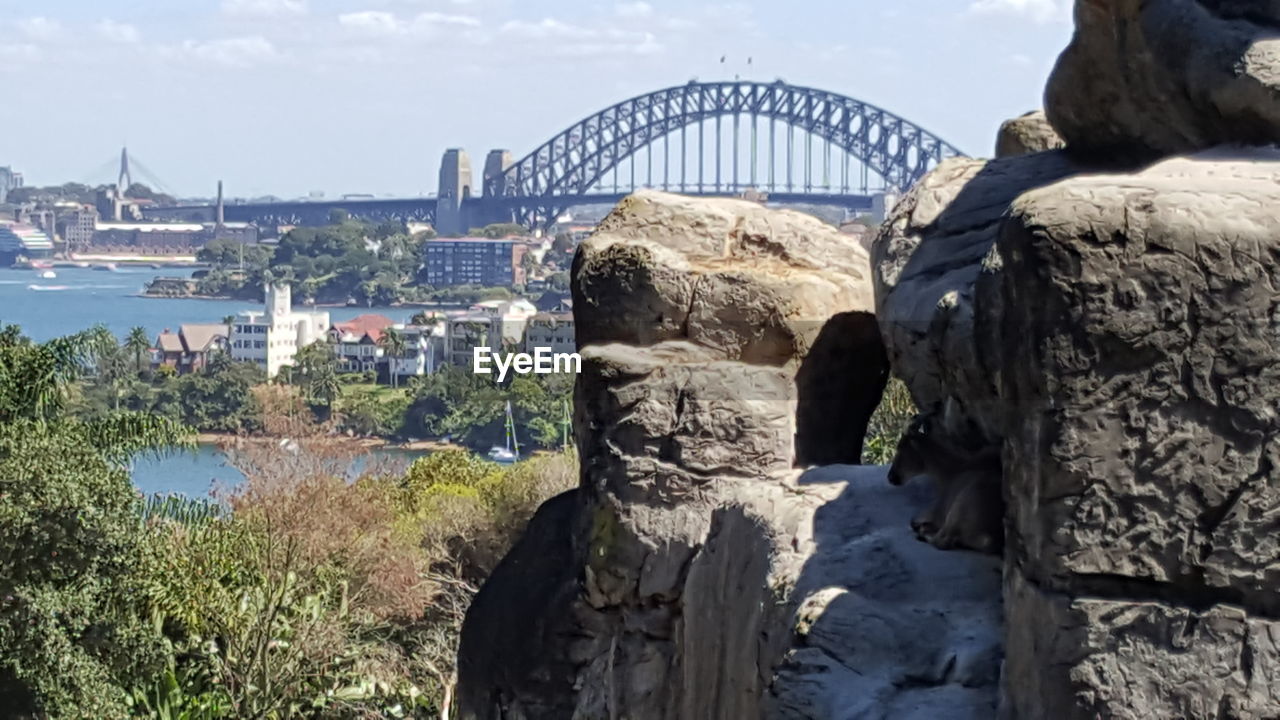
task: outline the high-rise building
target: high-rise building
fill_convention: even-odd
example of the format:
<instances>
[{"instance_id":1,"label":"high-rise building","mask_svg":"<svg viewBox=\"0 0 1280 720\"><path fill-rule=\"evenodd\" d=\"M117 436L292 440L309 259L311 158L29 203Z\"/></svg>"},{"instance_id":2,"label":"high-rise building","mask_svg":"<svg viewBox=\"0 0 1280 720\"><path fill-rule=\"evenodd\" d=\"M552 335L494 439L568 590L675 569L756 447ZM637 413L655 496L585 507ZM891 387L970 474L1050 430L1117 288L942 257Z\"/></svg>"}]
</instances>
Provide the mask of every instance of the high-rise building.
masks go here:
<instances>
[{"instance_id":1,"label":"high-rise building","mask_svg":"<svg viewBox=\"0 0 1280 720\"><path fill-rule=\"evenodd\" d=\"M0 203L4 203L8 201L8 194L13 190L24 186L23 174L13 171L11 167L4 166L0 168Z\"/></svg>"},{"instance_id":2,"label":"high-rise building","mask_svg":"<svg viewBox=\"0 0 1280 720\"><path fill-rule=\"evenodd\" d=\"M526 243L508 239L496 240L481 238L446 238L427 241L425 251L425 265L426 283L436 287L444 287L462 285L476 285L490 287L508 287L525 283L522 260L529 249Z\"/></svg>"}]
</instances>

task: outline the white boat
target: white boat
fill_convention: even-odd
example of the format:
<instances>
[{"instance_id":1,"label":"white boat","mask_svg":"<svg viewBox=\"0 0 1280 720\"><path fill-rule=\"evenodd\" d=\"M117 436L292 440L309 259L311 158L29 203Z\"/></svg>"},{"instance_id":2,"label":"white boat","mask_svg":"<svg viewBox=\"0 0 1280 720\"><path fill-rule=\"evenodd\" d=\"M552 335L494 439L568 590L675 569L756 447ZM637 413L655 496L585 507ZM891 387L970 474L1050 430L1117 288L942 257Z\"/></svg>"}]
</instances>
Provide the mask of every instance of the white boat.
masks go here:
<instances>
[{"instance_id":1,"label":"white boat","mask_svg":"<svg viewBox=\"0 0 1280 720\"><path fill-rule=\"evenodd\" d=\"M490 449L487 456L490 461L504 465L511 465L519 461L519 447L515 432L515 427L511 405L509 400L506 405L506 447L495 446Z\"/></svg>"},{"instance_id":2,"label":"white boat","mask_svg":"<svg viewBox=\"0 0 1280 720\"><path fill-rule=\"evenodd\" d=\"M488 453L487 457L491 461L500 464L508 465L516 463L519 459L517 454L510 449L498 446L494 446Z\"/></svg>"},{"instance_id":3,"label":"white boat","mask_svg":"<svg viewBox=\"0 0 1280 720\"><path fill-rule=\"evenodd\" d=\"M114 263L109 262L102 265L94 266L93 270L114 272L118 271L118 266Z\"/></svg>"},{"instance_id":4,"label":"white boat","mask_svg":"<svg viewBox=\"0 0 1280 720\"><path fill-rule=\"evenodd\" d=\"M42 279L56 279L57 275L53 270L45 270L38 275Z\"/></svg>"}]
</instances>

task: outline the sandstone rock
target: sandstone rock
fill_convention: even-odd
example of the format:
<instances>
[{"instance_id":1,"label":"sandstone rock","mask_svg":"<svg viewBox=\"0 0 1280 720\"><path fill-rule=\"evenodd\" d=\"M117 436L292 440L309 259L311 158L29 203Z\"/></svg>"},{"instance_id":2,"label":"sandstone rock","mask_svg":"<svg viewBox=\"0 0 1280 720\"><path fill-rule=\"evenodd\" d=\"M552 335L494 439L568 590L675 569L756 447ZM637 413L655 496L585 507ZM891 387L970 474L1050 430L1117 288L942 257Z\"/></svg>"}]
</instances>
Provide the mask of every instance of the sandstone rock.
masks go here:
<instances>
[{"instance_id":1,"label":"sandstone rock","mask_svg":"<svg viewBox=\"0 0 1280 720\"><path fill-rule=\"evenodd\" d=\"M570 514L555 508L540 511L523 542L495 573L469 613L460 655L460 707L463 719L601 718L619 717L730 720L759 716L765 688L788 640L786 593L810 548L811 518L820 500L788 487L792 463L794 384L783 369L708 358L710 351L685 342L670 342L649 348L613 345L584 347L584 369L578 389L578 435L584 482Z\"/></svg>"},{"instance_id":2,"label":"sandstone rock","mask_svg":"<svg viewBox=\"0 0 1280 720\"><path fill-rule=\"evenodd\" d=\"M797 458L860 456L862 434L887 377L887 359L870 316L869 265L856 240L807 217L734 201L695 201L657 193L642 193L625 201L575 256L573 286L578 337L584 364L575 393L575 433L582 465L581 488L542 509L517 547L495 572L468 613L459 658L459 706L463 720L606 719L737 720L763 717L769 685L791 639L791 592L812 549L813 514L826 497L794 486Z\"/></svg>"},{"instance_id":3,"label":"sandstone rock","mask_svg":"<svg viewBox=\"0 0 1280 720\"><path fill-rule=\"evenodd\" d=\"M921 410L945 410L945 431L959 444L977 447L998 443L1004 436L1005 408L995 392L999 369L990 353L996 350L994 338L978 336L991 332L990 324L978 322L991 315L976 307L975 288L981 278L991 278L998 270L998 259L991 254L1006 209L1023 191L1055 182L1079 170L1061 151L993 161L958 159L944 161L938 169L924 178L899 203L882 227L872 252L879 322L894 372L906 382Z\"/></svg>"},{"instance_id":4,"label":"sandstone rock","mask_svg":"<svg viewBox=\"0 0 1280 720\"><path fill-rule=\"evenodd\" d=\"M833 466L812 470L801 479L801 486L839 493L836 498L819 509L814 521L815 549L796 585L795 639L769 694L772 700L767 717L782 720L827 720L849 718L890 718L894 720L987 720L995 715L1002 648L1001 565L998 558L971 553L944 553L914 539L908 521L929 503L926 483L900 489L886 484L884 469Z\"/></svg>"},{"instance_id":5,"label":"sandstone rock","mask_svg":"<svg viewBox=\"0 0 1280 720\"><path fill-rule=\"evenodd\" d=\"M866 422L878 402L884 384L873 381L877 374L887 381L887 361L872 328L873 293L867 253L853 237L802 213L768 209L756 203L727 199L694 199L644 190L624 200L581 247L574 261L574 296L579 344L619 343L650 345L669 340L686 340L713 351L721 359L781 367L798 377L804 409L796 442L798 463L859 462Z\"/></svg>"},{"instance_id":6,"label":"sandstone rock","mask_svg":"<svg viewBox=\"0 0 1280 720\"><path fill-rule=\"evenodd\" d=\"M1238 155L1215 154L1168 160L1134 175L1085 175L1026 193L1014 203L998 247L1002 261L1002 327L1000 391L1010 417L1004 452L1010 506L1007 693L1013 718L1259 718L1280 716L1276 637L1280 637L1280 491L1272 480L1280 455L1280 302L1276 260L1280 255L1280 156L1270 150Z\"/></svg>"},{"instance_id":7,"label":"sandstone rock","mask_svg":"<svg viewBox=\"0 0 1280 720\"><path fill-rule=\"evenodd\" d=\"M1043 111L1034 111L1002 123L999 131L995 151L997 159L1060 149L1066 144L1051 125Z\"/></svg>"},{"instance_id":8,"label":"sandstone rock","mask_svg":"<svg viewBox=\"0 0 1280 720\"><path fill-rule=\"evenodd\" d=\"M1276 3L1239 0L1076 0L1076 35L1058 62L1046 90L1046 115L1073 151L1103 155L1165 155L1195 151L1226 143L1265 145L1280 142L1280 18Z\"/></svg>"}]
</instances>

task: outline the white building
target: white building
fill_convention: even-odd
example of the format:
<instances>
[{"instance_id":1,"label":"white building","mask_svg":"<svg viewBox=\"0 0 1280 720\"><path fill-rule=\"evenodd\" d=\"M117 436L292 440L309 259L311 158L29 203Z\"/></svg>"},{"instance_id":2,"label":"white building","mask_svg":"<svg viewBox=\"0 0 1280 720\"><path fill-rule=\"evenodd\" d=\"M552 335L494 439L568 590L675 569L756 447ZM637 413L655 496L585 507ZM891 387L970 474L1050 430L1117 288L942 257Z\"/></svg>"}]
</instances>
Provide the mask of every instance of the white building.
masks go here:
<instances>
[{"instance_id":1,"label":"white building","mask_svg":"<svg viewBox=\"0 0 1280 720\"><path fill-rule=\"evenodd\" d=\"M569 354L577 351L574 319L571 313L558 314L546 313L539 313L528 321L525 331L523 352L534 355L538 348L547 348L554 354Z\"/></svg>"},{"instance_id":2,"label":"white building","mask_svg":"<svg viewBox=\"0 0 1280 720\"><path fill-rule=\"evenodd\" d=\"M240 313L233 324L230 339L230 349L233 360L256 363L266 371L269 377L274 377L283 366L292 364L298 350L324 338L330 326L330 317L328 312L293 312L290 286L283 284L273 284L266 288L266 312L250 311Z\"/></svg>"},{"instance_id":3,"label":"white building","mask_svg":"<svg viewBox=\"0 0 1280 720\"><path fill-rule=\"evenodd\" d=\"M488 301L477 304L465 313L451 315L447 318L445 337L449 362L460 367L472 367L475 347L486 347L493 353L503 353L523 346L526 325L530 319L538 313L536 307L526 299L512 301Z\"/></svg>"},{"instance_id":4,"label":"white building","mask_svg":"<svg viewBox=\"0 0 1280 720\"><path fill-rule=\"evenodd\" d=\"M390 372L397 377L421 376L434 374L447 360L445 350L446 324L442 322L427 326L395 326L405 339L406 350L403 356L389 358Z\"/></svg>"}]
</instances>

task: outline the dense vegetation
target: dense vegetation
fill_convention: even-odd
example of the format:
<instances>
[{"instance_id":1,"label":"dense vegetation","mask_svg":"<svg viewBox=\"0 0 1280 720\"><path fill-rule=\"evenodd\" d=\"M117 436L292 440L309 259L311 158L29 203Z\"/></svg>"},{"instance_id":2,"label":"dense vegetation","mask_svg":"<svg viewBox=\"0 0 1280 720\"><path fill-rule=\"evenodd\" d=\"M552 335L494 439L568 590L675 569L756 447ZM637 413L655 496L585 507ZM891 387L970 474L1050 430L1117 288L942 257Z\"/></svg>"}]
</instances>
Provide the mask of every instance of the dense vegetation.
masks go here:
<instances>
[{"instance_id":1,"label":"dense vegetation","mask_svg":"<svg viewBox=\"0 0 1280 720\"><path fill-rule=\"evenodd\" d=\"M248 480L219 504L168 498L143 502L132 490L123 464L133 453L182 446L190 435L166 418L114 410L92 420L76 419L66 405L82 370L98 372L110 347L97 332L40 345L28 342L12 327L0 334L0 705L6 717L55 720L149 718L221 719L448 717L457 635L469 600L541 501L575 484L575 459L570 455L545 455L507 469L487 463L462 450L437 453L406 468L377 465L314 420L296 386L259 385L252 390L264 432L297 439L289 444L239 439L224 448Z\"/></svg>"},{"instance_id":2,"label":"dense vegetation","mask_svg":"<svg viewBox=\"0 0 1280 720\"><path fill-rule=\"evenodd\" d=\"M408 235L403 224L396 222L373 224L351 219L337 210L331 226L296 228L285 235L277 245L244 245L232 240L216 240L198 252L198 260L211 264L210 270L197 282L197 294L260 301L263 284L270 279L290 283L298 301L326 304L356 303L368 306L385 306L408 302L452 302L467 303L512 297L511 288L482 288L478 287L434 288L420 281L424 243L434 236L429 232ZM513 229L526 232L518 226L496 225L476 230L479 235L501 237Z\"/></svg>"},{"instance_id":3,"label":"dense vegetation","mask_svg":"<svg viewBox=\"0 0 1280 720\"><path fill-rule=\"evenodd\" d=\"M105 185L91 186L79 183L67 183L59 186L39 187L34 186L15 188L8 193L7 204L18 205L40 201L54 202L61 201L73 201L83 205L92 205L96 203L97 193L109 187ZM154 191L147 185L140 183L134 183L126 190L125 197L140 200L149 200L161 205L171 205L177 202L172 196Z\"/></svg>"},{"instance_id":4,"label":"dense vegetation","mask_svg":"<svg viewBox=\"0 0 1280 720\"><path fill-rule=\"evenodd\" d=\"M430 377L412 378L402 387L376 386L372 374L339 374L332 345L318 343L300 351L294 366L281 373L276 382L294 387L317 421L330 422L335 431L356 436L401 439L445 438L480 452L505 443L505 405L510 402L521 449L555 449L565 444L574 377L567 375L517 376L502 386L459 368L447 367ZM137 328L117 346L108 336L95 353L91 366L93 377L69 388L73 415L90 419L105 417L121 409L163 418L205 432L256 433L263 431L263 408L254 388L267 384L266 375L254 364L233 362L227 355L215 355L207 367L195 373L180 376L167 366L152 372L146 350L149 344L145 332Z\"/></svg>"}]
</instances>

